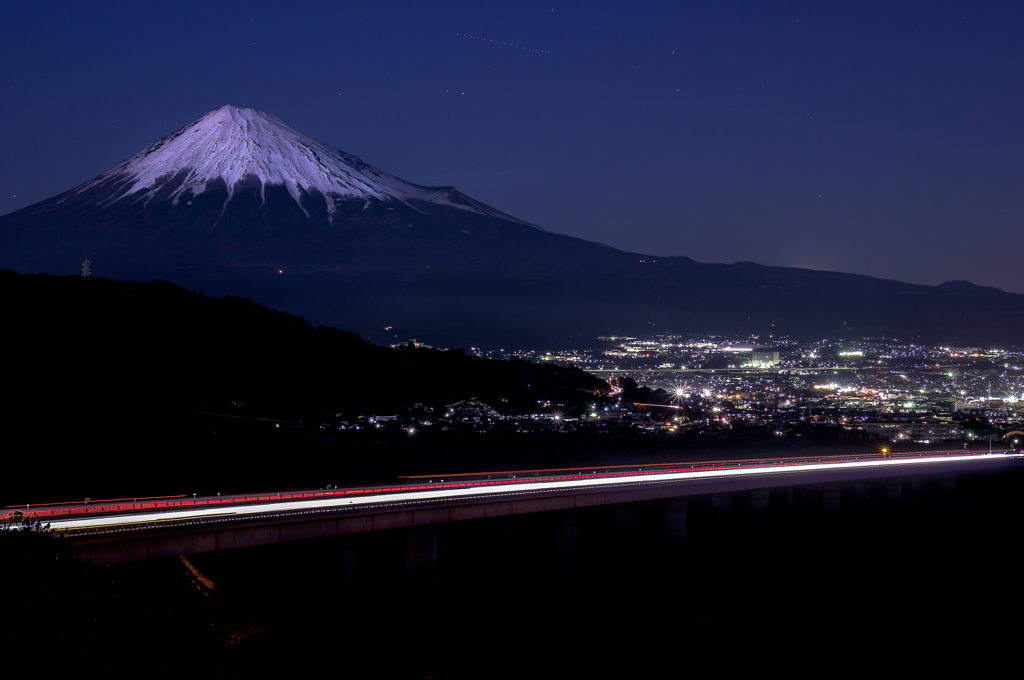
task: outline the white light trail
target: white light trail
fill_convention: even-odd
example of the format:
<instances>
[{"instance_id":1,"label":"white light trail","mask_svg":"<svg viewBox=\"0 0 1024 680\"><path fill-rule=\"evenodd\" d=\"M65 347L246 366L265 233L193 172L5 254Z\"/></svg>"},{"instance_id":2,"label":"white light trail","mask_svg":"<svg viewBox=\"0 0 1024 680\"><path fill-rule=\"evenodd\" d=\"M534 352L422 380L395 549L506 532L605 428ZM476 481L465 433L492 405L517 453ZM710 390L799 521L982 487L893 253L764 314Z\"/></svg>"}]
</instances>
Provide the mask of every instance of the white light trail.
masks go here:
<instances>
[{"instance_id":1,"label":"white light trail","mask_svg":"<svg viewBox=\"0 0 1024 680\"><path fill-rule=\"evenodd\" d=\"M825 462L786 466L775 466L683 472L657 473L634 477L605 477L590 479L564 480L497 486L486 486L452 489L439 489L383 494L350 498L340 497L256 504L244 506L162 511L73 519L55 519L49 522L52 529L63 530L168 521L276 513L313 509L343 508L467 497L618 485L640 482L650 483L814 471L891 466L898 466L1021 458L1024 454L996 454L986 456L968 455L906 459L877 459L849 462Z\"/></svg>"}]
</instances>

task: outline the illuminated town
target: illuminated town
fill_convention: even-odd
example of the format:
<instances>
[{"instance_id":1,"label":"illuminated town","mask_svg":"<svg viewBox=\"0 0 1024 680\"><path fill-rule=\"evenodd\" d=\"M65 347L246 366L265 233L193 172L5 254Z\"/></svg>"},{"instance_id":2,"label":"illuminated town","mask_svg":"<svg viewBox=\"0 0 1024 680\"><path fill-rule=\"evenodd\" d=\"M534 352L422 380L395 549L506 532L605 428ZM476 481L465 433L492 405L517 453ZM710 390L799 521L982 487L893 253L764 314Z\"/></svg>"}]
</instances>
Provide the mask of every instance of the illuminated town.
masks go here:
<instances>
[{"instance_id":1,"label":"illuminated town","mask_svg":"<svg viewBox=\"0 0 1024 680\"><path fill-rule=\"evenodd\" d=\"M533 412L503 411L499 405L474 400L453 404L443 411L412 407L404 414L371 415L339 423L338 427L402 428L408 433L459 427L481 431L528 432L553 429L562 432L632 429L653 437L686 437L700 440L804 437L926 444L963 442L957 446L1019 444L1024 376L1024 353L1018 350L931 346L880 339L795 343L785 338L732 338L720 336L656 336L646 339L626 337L601 337L592 348L557 351L471 349L477 356L575 366L607 380L612 391L594 397L588 405L575 407L541 399Z\"/></svg>"}]
</instances>

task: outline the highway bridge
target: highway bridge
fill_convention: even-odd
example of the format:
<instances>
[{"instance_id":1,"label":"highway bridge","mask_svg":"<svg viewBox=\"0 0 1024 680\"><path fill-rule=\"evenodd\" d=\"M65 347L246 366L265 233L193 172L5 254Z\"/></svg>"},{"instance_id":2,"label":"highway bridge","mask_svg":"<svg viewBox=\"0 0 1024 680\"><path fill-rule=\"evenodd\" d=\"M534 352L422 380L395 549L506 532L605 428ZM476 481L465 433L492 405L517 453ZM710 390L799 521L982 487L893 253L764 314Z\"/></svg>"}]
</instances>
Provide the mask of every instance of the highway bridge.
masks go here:
<instances>
[{"instance_id":1,"label":"highway bridge","mask_svg":"<svg viewBox=\"0 0 1024 680\"><path fill-rule=\"evenodd\" d=\"M1020 464L1024 458L1021 452L970 453L950 451L914 454L784 458L592 468L531 470L413 479L385 486L257 493L202 497L168 497L34 505L4 508L0 521L20 512L67 534L82 551L82 557L98 564L136 561L284 542L530 513L561 511L575 508L809 485L833 485L854 482L887 483L899 496L899 480L982 470L996 471ZM838 504L839 494L834 491L827 503Z\"/></svg>"}]
</instances>

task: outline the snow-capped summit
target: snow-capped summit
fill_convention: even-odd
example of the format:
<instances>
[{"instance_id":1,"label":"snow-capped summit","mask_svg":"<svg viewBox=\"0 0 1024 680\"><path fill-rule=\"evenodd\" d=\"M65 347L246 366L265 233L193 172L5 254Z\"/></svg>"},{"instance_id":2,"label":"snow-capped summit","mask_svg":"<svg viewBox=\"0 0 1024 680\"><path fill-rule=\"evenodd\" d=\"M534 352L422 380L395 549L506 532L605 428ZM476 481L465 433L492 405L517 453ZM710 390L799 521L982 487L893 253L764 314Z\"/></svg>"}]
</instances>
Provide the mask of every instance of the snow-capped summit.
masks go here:
<instances>
[{"instance_id":1,"label":"snow-capped summit","mask_svg":"<svg viewBox=\"0 0 1024 680\"><path fill-rule=\"evenodd\" d=\"M419 202L445 205L485 215L520 221L461 194L452 187L425 187L413 184L375 168L360 159L299 132L272 114L252 109L227 105L160 139L138 154L74 190L73 195L88 193L97 188L116 186L116 190L104 192L97 206L105 207L127 200L147 203L156 197L176 205L206 191L209 185L223 181L228 194L221 211L230 203L240 182L248 188L257 183L262 206L268 186L284 187L308 218L310 205L305 203L303 194L323 200L329 220L333 219L339 201L399 201L413 207Z\"/></svg>"}]
</instances>

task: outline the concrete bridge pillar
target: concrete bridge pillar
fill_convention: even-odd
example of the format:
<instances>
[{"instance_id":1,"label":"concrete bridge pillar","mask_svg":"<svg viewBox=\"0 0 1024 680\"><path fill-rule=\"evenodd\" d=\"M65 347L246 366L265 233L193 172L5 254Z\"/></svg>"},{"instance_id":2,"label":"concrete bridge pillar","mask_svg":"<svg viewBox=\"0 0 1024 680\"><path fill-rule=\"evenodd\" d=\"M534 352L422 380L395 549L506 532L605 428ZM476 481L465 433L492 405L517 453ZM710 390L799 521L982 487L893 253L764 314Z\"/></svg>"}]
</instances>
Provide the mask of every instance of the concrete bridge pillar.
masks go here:
<instances>
[{"instance_id":1,"label":"concrete bridge pillar","mask_svg":"<svg viewBox=\"0 0 1024 680\"><path fill-rule=\"evenodd\" d=\"M341 538L339 546L339 579L340 583L345 590L349 590L358 584L359 579L358 576L360 565L360 559L355 541L351 537Z\"/></svg>"},{"instance_id":2,"label":"concrete bridge pillar","mask_svg":"<svg viewBox=\"0 0 1024 680\"><path fill-rule=\"evenodd\" d=\"M956 486L956 479L955 475L950 475L942 477L940 485L941 491L945 493L951 492L955 490Z\"/></svg>"},{"instance_id":3,"label":"concrete bridge pillar","mask_svg":"<svg viewBox=\"0 0 1024 680\"><path fill-rule=\"evenodd\" d=\"M687 512L688 498L675 498L665 501L663 519L663 530L670 543L685 543L687 535Z\"/></svg>"},{"instance_id":4,"label":"concrete bridge pillar","mask_svg":"<svg viewBox=\"0 0 1024 680\"><path fill-rule=\"evenodd\" d=\"M821 498L822 510L826 513L834 513L839 511L840 507L840 491L836 488L826 488L822 490Z\"/></svg>"},{"instance_id":5,"label":"concrete bridge pillar","mask_svg":"<svg viewBox=\"0 0 1024 680\"><path fill-rule=\"evenodd\" d=\"M437 546L438 526L425 526L408 529L405 535L404 557L405 565L405 579L407 588L416 591L425 591L433 589L436 585L437 557Z\"/></svg>"},{"instance_id":6,"label":"concrete bridge pillar","mask_svg":"<svg viewBox=\"0 0 1024 680\"><path fill-rule=\"evenodd\" d=\"M512 531L511 520L508 516L503 516L494 520L494 528L496 543L495 554L498 570L505 573L511 569L513 553Z\"/></svg>"},{"instance_id":7,"label":"concrete bridge pillar","mask_svg":"<svg viewBox=\"0 0 1024 680\"><path fill-rule=\"evenodd\" d=\"M913 476L910 480L910 489L912 493L919 493L925 490L925 478L920 476Z\"/></svg>"},{"instance_id":8,"label":"concrete bridge pillar","mask_svg":"<svg viewBox=\"0 0 1024 680\"><path fill-rule=\"evenodd\" d=\"M818 483L801 485L793 489L790 504L790 509L794 509L800 512L814 511L815 513L820 507L819 502L822 489L822 484Z\"/></svg>"},{"instance_id":9,"label":"concrete bridge pillar","mask_svg":"<svg viewBox=\"0 0 1024 680\"><path fill-rule=\"evenodd\" d=\"M357 579L358 563L358 557L354 546L348 541L342 541L339 550L339 580L343 586L348 587L355 585Z\"/></svg>"},{"instance_id":10,"label":"concrete bridge pillar","mask_svg":"<svg viewBox=\"0 0 1024 680\"><path fill-rule=\"evenodd\" d=\"M553 549L556 572L562 575L571 575L578 572L578 509L558 511L554 518L554 542Z\"/></svg>"},{"instance_id":11,"label":"concrete bridge pillar","mask_svg":"<svg viewBox=\"0 0 1024 680\"><path fill-rule=\"evenodd\" d=\"M901 482L889 482L886 486L886 499L890 501L902 501L903 495L903 487Z\"/></svg>"},{"instance_id":12,"label":"concrete bridge pillar","mask_svg":"<svg viewBox=\"0 0 1024 680\"><path fill-rule=\"evenodd\" d=\"M854 498L859 501L870 501L871 497L871 485L867 482L854 482Z\"/></svg>"},{"instance_id":13,"label":"concrete bridge pillar","mask_svg":"<svg viewBox=\"0 0 1024 680\"><path fill-rule=\"evenodd\" d=\"M616 507L616 526L621 530L634 534L640 532L640 508L633 506L623 506L621 505Z\"/></svg>"},{"instance_id":14,"label":"concrete bridge pillar","mask_svg":"<svg viewBox=\"0 0 1024 680\"><path fill-rule=\"evenodd\" d=\"M757 519L763 519L767 518L769 510L769 497L770 493L768 489L752 490L749 496L749 508L751 516Z\"/></svg>"}]
</instances>

